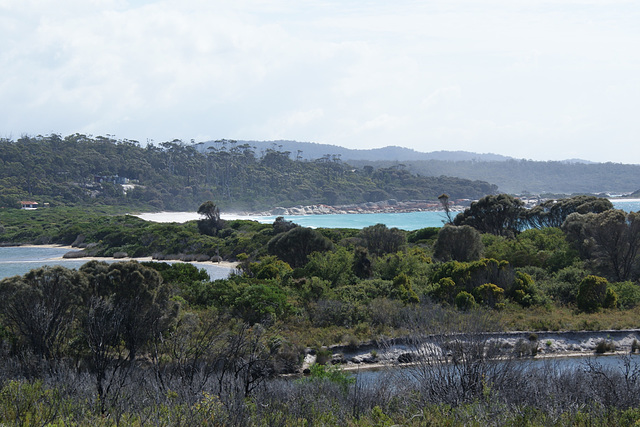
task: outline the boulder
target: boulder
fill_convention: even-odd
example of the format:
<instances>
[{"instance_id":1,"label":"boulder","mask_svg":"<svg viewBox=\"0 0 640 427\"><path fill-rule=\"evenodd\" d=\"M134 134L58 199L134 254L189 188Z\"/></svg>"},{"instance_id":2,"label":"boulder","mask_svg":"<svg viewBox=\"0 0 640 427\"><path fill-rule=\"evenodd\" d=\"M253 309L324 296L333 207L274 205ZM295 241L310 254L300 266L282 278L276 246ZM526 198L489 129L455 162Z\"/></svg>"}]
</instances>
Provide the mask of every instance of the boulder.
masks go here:
<instances>
[{"instance_id":1,"label":"boulder","mask_svg":"<svg viewBox=\"0 0 640 427\"><path fill-rule=\"evenodd\" d=\"M399 355L397 359L398 363L410 363L414 362L418 359L416 355L415 354L410 352L406 352Z\"/></svg>"},{"instance_id":2,"label":"boulder","mask_svg":"<svg viewBox=\"0 0 640 427\"><path fill-rule=\"evenodd\" d=\"M65 253L63 256L64 259L71 259L82 258L88 255L87 254L87 253L83 251L72 251Z\"/></svg>"}]
</instances>

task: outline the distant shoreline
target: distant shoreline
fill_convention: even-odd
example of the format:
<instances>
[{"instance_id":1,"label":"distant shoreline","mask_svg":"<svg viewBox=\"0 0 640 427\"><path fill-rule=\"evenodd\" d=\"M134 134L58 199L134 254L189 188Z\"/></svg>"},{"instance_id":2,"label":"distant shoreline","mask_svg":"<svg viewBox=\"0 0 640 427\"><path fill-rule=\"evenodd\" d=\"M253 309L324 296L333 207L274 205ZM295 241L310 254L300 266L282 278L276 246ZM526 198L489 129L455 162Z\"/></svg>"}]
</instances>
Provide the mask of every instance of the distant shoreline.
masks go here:
<instances>
[{"instance_id":1,"label":"distant shoreline","mask_svg":"<svg viewBox=\"0 0 640 427\"><path fill-rule=\"evenodd\" d=\"M318 215L335 215L395 213L434 212L444 213L441 203L430 201L416 201L398 202L392 199L384 201L335 206L326 204L304 205L299 205L291 207L275 207L269 210L261 211L235 211L221 213L221 219L230 220L240 219L253 220L264 217ZM162 211L134 214L134 216L151 221L158 217L175 218L175 222L182 222L201 219L200 215L195 212ZM456 214L465 210L473 201L469 199L459 199L452 201L450 208L451 213ZM640 202L639 198L609 198L612 203L619 202L625 202L629 203ZM160 222L173 222L166 219Z\"/></svg>"}]
</instances>

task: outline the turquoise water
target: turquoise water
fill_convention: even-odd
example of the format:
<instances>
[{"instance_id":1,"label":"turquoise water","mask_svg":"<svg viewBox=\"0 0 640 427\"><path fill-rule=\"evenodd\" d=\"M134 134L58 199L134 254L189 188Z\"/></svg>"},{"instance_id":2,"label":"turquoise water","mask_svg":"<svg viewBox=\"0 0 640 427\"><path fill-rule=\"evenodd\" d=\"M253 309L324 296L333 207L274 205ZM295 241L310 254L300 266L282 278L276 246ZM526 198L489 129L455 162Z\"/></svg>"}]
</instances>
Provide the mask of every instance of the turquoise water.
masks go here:
<instances>
[{"instance_id":1,"label":"turquoise water","mask_svg":"<svg viewBox=\"0 0 640 427\"><path fill-rule=\"evenodd\" d=\"M0 279L17 275L24 275L29 271L46 265L49 266L60 265L67 268L73 269L77 269L87 262L87 260L77 259L60 259L64 253L69 252L69 248L33 247L0 247ZM196 267L205 269L212 280L221 279L228 277L232 270L232 268L202 263L193 263ZM108 259L104 259L109 263L115 262L118 260Z\"/></svg>"},{"instance_id":2,"label":"turquoise water","mask_svg":"<svg viewBox=\"0 0 640 427\"><path fill-rule=\"evenodd\" d=\"M428 227L441 227L446 220L445 212L429 212L389 213L346 214L306 215L298 215L284 216L285 219L293 222L301 226L316 228L350 228L361 229L373 225L381 223L386 225L390 228L394 227L405 230L410 231ZM265 223L272 223L276 218L276 216L255 217L257 221Z\"/></svg>"},{"instance_id":3,"label":"turquoise water","mask_svg":"<svg viewBox=\"0 0 640 427\"><path fill-rule=\"evenodd\" d=\"M391 213L347 214L285 216L286 219L305 227L322 228L351 228L360 229L380 223L409 231L415 230L427 227L441 227L446 219L444 212L438 211L434 212ZM79 268L87 260L64 260L59 258L69 250L65 248L19 247L0 248L0 278L24 274L32 269L47 265L60 265L70 268ZM206 264L197 264L198 268L205 268L212 279L226 278L232 269L229 268ZM613 202L615 208L627 211L640 211L640 199L632 200L618 200ZM272 223L277 216L262 216L249 218L264 223ZM192 220L194 213L185 212L185 220ZM172 213L178 219L181 213Z\"/></svg>"},{"instance_id":4,"label":"turquoise water","mask_svg":"<svg viewBox=\"0 0 640 427\"><path fill-rule=\"evenodd\" d=\"M445 213L440 211L428 211L426 212L394 213L343 214L311 215L294 215L284 216L285 219L305 227L320 228L353 228L360 229L380 223L387 225L389 227L396 227L403 230L412 231L427 227L440 227L445 223L446 219ZM613 201L614 208L628 211L640 211L640 200L635 199L627 200ZM277 216L264 216L252 218L263 223L270 223L274 221ZM452 212L453 218L459 212Z\"/></svg>"},{"instance_id":5,"label":"turquoise water","mask_svg":"<svg viewBox=\"0 0 640 427\"><path fill-rule=\"evenodd\" d=\"M636 212L640 211L640 199L629 199L627 200L612 200L615 209L621 209L627 212Z\"/></svg>"}]
</instances>

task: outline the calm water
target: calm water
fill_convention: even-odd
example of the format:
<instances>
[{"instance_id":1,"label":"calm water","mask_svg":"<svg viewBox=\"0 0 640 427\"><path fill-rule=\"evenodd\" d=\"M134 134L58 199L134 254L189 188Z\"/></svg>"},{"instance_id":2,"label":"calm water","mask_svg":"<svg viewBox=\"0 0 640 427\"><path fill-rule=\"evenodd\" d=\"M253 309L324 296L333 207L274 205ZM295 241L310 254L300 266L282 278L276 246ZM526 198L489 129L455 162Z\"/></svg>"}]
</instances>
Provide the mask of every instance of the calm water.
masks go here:
<instances>
[{"instance_id":1,"label":"calm water","mask_svg":"<svg viewBox=\"0 0 640 427\"><path fill-rule=\"evenodd\" d=\"M393 213L345 214L310 215L296 215L284 216L285 219L305 227L320 228L353 228L360 229L380 223L384 224L390 227L396 227L404 230L411 231L427 227L441 227L446 220L445 212L435 211L427 212ZM138 215L143 219L156 222L185 222L191 220L199 219L199 215L194 212L162 212ZM629 199L613 201L614 208L628 211L640 211L640 199ZM222 219L251 219L263 223L272 223L278 216L246 216L223 213ZM454 211L453 216L458 213Z\"/></svg>"},{"instance_id":2,"label":"calm water","mask_svg":"<svg viewBox=\"0 0 640 427\"><path fill-rule=\"evenodd\" d=\"M286 219L305 227L321 228L353 228L360 229L380 223L409 231L429 227L441 227L446 219L444 212L412 212L405 213L338 214L318 215L285 216ZM87 260L64 260L60 259L69 249L62 248L18 247L4 248L0 247L0 278L24 274L30 270L45 265L60 265L70 268L78 268ZM143 214L139 216L144 219L157 222L183 222L200 218L195 212L160 212L162 213ZM227 277L231 270L230 268L204 264L195 264L200 268L205 268L212 280ZM628 211L640 211L640 199L613 201L614 207ZM226 219L238 218L255 220L262 223L272 223L277 216L260 216L252 217L230 214L222 215Z\"/></svg>"},{"instance_id":3,"label":"calm water","mask_svg":"<svg viewBox=\"0 0 640 427\"><path fill-rule=\"evenodd\" d=\"M605 369L609 369L621 372L624 370L624 365L623 358L617 355L587 355L589 356L536 358L529 359L525 358L516 360L519 369L532 370L548 369L558 371L588 370L588 364L592 363ZM411 373L412 367L399 365L394 365L393 367L370 370L362 369L348 372L357 377L361 384L374 384L381 380L405 380L412 381ZM632 368L640 368L640 355L631 355L631 364ZM362 365L364 369L367 365Z\"/></svg>"},{"instance_id":4,"label":"calm water","mask_svg":"<svg viewBox=\"0 0 640 427\"><path fill-rule=\"evenodd\" d=\"M23 275L32 269L38 268L46 265L50 266L59 265L72 269L76 269L83 265L88 260L74 259L60 259L69 249L65 248L35 247L0 247L0 279L17 275ZM203 263L193 263L199 269L204 268L212 280L227 278L233 269L232 268ZM109 263L115 262L118 260L108 259L104 260Z\"/></svg>"}]
</instances>

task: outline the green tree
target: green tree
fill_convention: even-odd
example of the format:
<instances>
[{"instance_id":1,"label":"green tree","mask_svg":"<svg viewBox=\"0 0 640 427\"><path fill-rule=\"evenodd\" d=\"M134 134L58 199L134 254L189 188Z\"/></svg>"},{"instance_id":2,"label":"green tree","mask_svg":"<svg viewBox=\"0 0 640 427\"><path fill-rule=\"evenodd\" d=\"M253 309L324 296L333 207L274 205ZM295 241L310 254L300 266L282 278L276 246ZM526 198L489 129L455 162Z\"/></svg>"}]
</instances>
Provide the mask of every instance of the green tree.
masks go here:
<instances>
[{"instance_id":1,"label":"green tree","mask_svg":"<svg viewBox=\"0 0 640 427\"><path fill-rule=\"evenodd\" d=\"M133 261L108 264L103 262L91 261L82 266L79 270L88 276L93 295L102 297L109 302L115 311L119 312L121 317L119 324L120 337L127 347L129 360L135 359L139 349L148 342L152 336L165 330L177 313L178 306L170 301L170 289L162 283L162 277L157 271Z\"/></svg>"},{"instance_id":2,"label":"green tree","mask_svg":"<svg viewBox=\"0 0 640 427\"><path fill-rule=\"evenodd\" d=\"M640 213L631 212L627 213L620 210L608 210L598 214L591 213L583 215L576 213L570 215L562 226L568 238L580 252L583 258L590 260L595 263L603 272L618 281L623 281L637 277L638 273L638 253L640 249Z\"/></svg>"},{"instance_id":3,"label":"green tree","mask_svg":"<svg viewBox=\"0 0 640 427\"><path fill-rule=\"evenodd\" d=\"M613 208L613 204L607 199L593 196L580 195L569 198L554 200L548 200L536 206L527 212L526 220L529 225L534 228L538 228L553 227L560 228L569 215L576 212L581 214L592 213L600 213Z\"/></svg>"},{"instance_id":4,"label":"green tree","mask_svg":"<svg viewBox=\"0 0 640 427\"><path fill-rule=\"evenodd\" d=\"M354 254L343 247L339 247L334 251L320 252L316 252L309 255L309 260L305 268L307 276L316 276L329 282L331 287L342 286L355 282L352 267L354 259Z\"/></svg>"},{"instance_id":5,"label":"green tree","mask_svg":"<svg viewBox=\"0 0 640 427\"><path fill-rule=\"evenodd\" d=\"M213 235L217 235L218 231L223 228L224 222L221 218L219 208L211 201L207 201L201 204L197 212L205 218L198 221L198 228L202 234Z\"/></svg>"},{"instance_id":6,"label":"green tree","mask_svg":"<svg viewBox=\"0 0 640 427\"><path fill-rule=\"evenodd\" d=\"M442 193L438 198L444 210L445 214L447 218L447 224L453 224L453 218L451 213L451 209L449 197L446 193Z\"/></svg>"},{"instance_id":7,"label":"green tree","mask_svg":"<svg viewBox=\"0 0 640 427\"><path fill-rule=\"evenodd\" d=\"M263 280L275 279L280 280L293 272L292 268L285 262L274 256L268 256L260 259L260 261L255 263L250 264L249 268L253 277Z\"/></svg>"},{"instance_id":8,"label":"green tree","mask_svg":"<svg viewBox=\"0 0 640 427\"><path fill-rule=\"evenodd\" d=\"M275 220L273 224L273 234L276 235L281 233L286 232L298 226L298 225L290 221L285 220L284 217L280 216L275 219Z\"/></svg>"},{"instance_id":9,"label":"green tree","mask_svg":"<svg viewBox=\"0 0 640 427\"><path fill-rule=\"evenodd\" d=\"M468 225L476 229L482 233L489 233L504 236L513 236L522 231L525 226L525 212L524 203L520 200L506 194L500 194L498 195L488 195L473 203L463 212L458 214L454 220L454 226Z\"/></svg>"},{"instance_id":10,"label":"green tree","mask_svg":"<svg viewBox=\"0 0 640 427\"><path fill-rule=\"evenodd\" d=\"M303 227L295 227L287 232L276 235L269 241L267 246L269 254L278 256L282 260L286 262L293 268L301 268L306 264L308 256L314 252L324 252L332 249L333 245L331 241L315 230Z\"/></svg>"},{"instance_id":11,"label":"green tree","mask_svg":"<svg viewBox=\"0 0 640 427\"><path fill-rule=\"evenodd\" d=\"M266 284L252 284L244 288L234 302L233 307L240 315L245 322L252 324L280 318L292 312L292 307L287 301L287 296L284 290L277 286L273 286Z\"/></svg>"},{"instance_id":12,"label":"green tree","mask_svg":"<svg viewBox=\"0 0 640 427\"><path fill-rule=\"evenodd\" d=\"M372 277L373 273L373 269L371 259L369 258L369 254L366 248L362 247L356 247L354 251L353 262L352 270L357 277L361 279L368 279Z\"/></svg>"},{"instance_id":13,"label":"green tree","mask_svg":"<svg viewBox=\"0 0 640 427\"><path fill-rule=\"evenodd\" d=\"M534 304L537 292L533 278L528 274L518 271L516 271L513 285L509 290L508 296L514 301L524 307L528 307Z\"/></svg>"},{"instance_id":14,"label":"green tree","mask_svg":"<svg viewBox=\"0 0 640 427\"><path fill-rule=\"evenodd\" d=\"M484 248L480 233L474 228L468 225L456 226L446 224L439 232L434 247L434 257L444 261L456 260L454 261L474 261L480 259L483 253Z\"/></svg>"},{"instance_id":15,"label":"green tree","mask_svg":"<svg viewBox=\"0 0 640 427\"><path fill-rule=\"evenodd\" d=\"M69 337L69 333L82 306L82 299L88 295L88 283L84 275L74 270L70 270L60 266L50 267L45 266L31 271L23 276L16 276L4 279L0 283L0 298L1 316L5 324L32 349L34 353L47 359L52 359L60 356L64 345Z\"/></svg>"},{"instance_id":16,"label":"green tree","mask_svg":"<svg viewBox=\"0 0 640 427\"><path fill-rule=\"evenodd\" d=\"M385 224L377 224L372 226L366 227L362 230L360 234L365 246L370 254L378 256L381 256L385 254L399 252L406 244L406 234L402 231L396 228L389 229Z\"/></svg>"},{"instance_id":17,"label":"green tree","mask_svg":"<svg viewBox=\"0 0 640 427\"><path fill-rule=\"evenodd\" d=\"M557 271L572 264L578 260L578 253L568 242L564 233L559 228L547 227L542 229L531 229L525 230L512 239L486 234L482 236L485 247L484 255L489 258L508 261L514 268L530 266L540 267L550 271Z\"/></svg>"}]
</instances>

